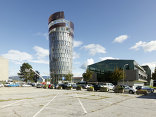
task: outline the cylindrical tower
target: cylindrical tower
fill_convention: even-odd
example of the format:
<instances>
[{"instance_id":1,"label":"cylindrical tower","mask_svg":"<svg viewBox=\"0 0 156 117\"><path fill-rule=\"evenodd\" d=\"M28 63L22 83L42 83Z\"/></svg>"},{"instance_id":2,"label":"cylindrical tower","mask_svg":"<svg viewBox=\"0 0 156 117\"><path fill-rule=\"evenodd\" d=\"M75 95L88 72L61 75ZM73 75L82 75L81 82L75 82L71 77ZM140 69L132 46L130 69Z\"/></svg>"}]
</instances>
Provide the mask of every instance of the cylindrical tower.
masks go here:
<instances>
[{"instance_id":1,"label":"cylindrical tower","mask_svg":"<svg viewBox=\"0 0 156 117\"><path fill-rule=\"evenodd\" d=\"M62 77L69 73L72 73L72 51L74 32L74 27L73 23L69 21L64 19L64 13L62 10L61 12L57 12L53 14L49 17L48 27L49 27L49 53L50 65L50 74L52 78L52 83L56 83L59 81L57 80L62 80Z\"/></svg>"}]
</instances>

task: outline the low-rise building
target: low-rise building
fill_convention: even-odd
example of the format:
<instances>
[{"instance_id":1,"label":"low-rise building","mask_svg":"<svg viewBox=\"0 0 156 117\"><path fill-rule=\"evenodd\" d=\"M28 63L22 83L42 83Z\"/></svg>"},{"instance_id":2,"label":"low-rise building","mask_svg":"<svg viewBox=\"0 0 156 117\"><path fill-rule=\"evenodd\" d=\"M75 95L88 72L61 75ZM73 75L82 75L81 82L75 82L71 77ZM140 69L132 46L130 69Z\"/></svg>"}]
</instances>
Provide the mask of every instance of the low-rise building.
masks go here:
<instances>
[{"instance_id":1,"label":"low-rise building","mask_svg":"<svg viewBox=\"0 0 156 117\"><path fill-rule=\"evenodd\" d=\"M145 66L142 66L146 72L147 76L147 83L145 84L150 85L151 79L151 70L148 65L143 65Z\"/></svg>"},{"instance_id":2,"label":"low-rise building","mask_svg":"<svg viewBox=\"0 0 156 117\"><path fill-rule=\"evenodd\" d=\"M8 80L8 59L6 59L2 57L0 57L0 81L4 81Z\"/></svg>"},{"instance_id":3,"label":"low-rise building","mask_svg":"<svg viewBox=\"0 0 156 117\"><path fill-rule=\"evenodd\" d=\"M117 60L112 59L108 60L105 60L88 66L88 69L94 72L93 77L91 81L94 82L110 82L110 77L109 79L110 75L109 74L113 72L116 68L123 70L124 68L125 75L124 82L122 81L118 82L118 84L123 84L123 83L130 86L139 85L145 85L143 84L147 82L147 74L145 70L134 60ZM113 81L112 83L114 83Z\"/></svg>"},{"instance_id":4,"label":"low-rise building","mask_svg":"<svg viewBox=\"0 0 156 117\"><path fill-rule=\"evenodd\" d=\"M77 82L83 81L83 77L73 77L72 80L72 82L79 83Z\"/></svg>"}]
</instances>

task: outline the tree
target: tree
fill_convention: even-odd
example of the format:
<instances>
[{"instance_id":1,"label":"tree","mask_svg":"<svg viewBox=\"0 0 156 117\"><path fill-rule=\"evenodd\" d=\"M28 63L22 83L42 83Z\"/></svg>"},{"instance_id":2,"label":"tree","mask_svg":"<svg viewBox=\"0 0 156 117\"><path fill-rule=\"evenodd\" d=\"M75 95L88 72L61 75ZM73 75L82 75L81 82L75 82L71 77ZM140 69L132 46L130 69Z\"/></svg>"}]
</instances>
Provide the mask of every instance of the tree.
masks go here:
<instances>
[{"instance_id":1,"label":"tree","mask_svg":"<svg viewBox=\"0 0 156 117\"><path fill-rule=\"evenodd\" d=\"M33 78L33 81L36 82L37 82L38 78L39 80L39 75L35 74ZM39 74L40 74L39 71L34 71Z\"/></svg>"},{"instance_id":2,"label":"tree","mask_svg":"<svg viewBox=\"0 0 156 117\"><path fill-rule=\"evenodd\" d=\"M113 83L117 84L117 82L123 79L123 70L116 68L115 69L111 76L111 79Z\"/></svg>"},{"instance_id":3,"label":"tree","mask_svg":"<svg viewBox=\"0 0 156 117\"><path fill-rule=\"evenodd\" d=\"M71 80L73 76L73 74L69 73L65 75L66 81L71 81Z\"/></svg>"},{"instance_id":4,"label":"tree","mask_svg":"<svg viewBox=\"0 0 156 117\"><path fill-rule=\"evenodd\" d=\"M88 69L85 71L87 72L82 74L82 75L84 79L84 81L88 81L91 80L93 73L93 72Z\"/></svg>"},{"instance_id":5,"label":"tree","mask_svg":"<svg viewBox=\"0 0 156 117\"><path fill-rule=\"evenodd\" d=\"M155 80L156 80L156 66L153 74L152 72L152 79Z\"/></svg>"},{"instance_id":6,"label":"tree","mask_svg":"<svg viewBox=\"0 0 156 117\"><path fill-rule=\"evenodd\" d=\"M27 63L23 63L21 67L20 65L20 71L19 69L20 73L17 74L20 76L21 80L22 79L27 82L28 80L32 81L35 75L35 73L31 70L32 66L31 65Z\"/></svg>"}]
</instances>

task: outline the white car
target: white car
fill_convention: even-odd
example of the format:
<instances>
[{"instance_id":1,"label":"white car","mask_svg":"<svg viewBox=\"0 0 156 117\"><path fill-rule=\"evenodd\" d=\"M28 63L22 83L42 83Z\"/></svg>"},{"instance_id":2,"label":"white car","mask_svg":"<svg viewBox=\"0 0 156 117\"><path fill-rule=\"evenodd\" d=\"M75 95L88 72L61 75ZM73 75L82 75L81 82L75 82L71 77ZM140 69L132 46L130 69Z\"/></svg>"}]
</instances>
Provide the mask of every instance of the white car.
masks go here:
<instances>
[{"instance_id":1,"label":"white car","mask_svg":"<svg viewBox=\"0 0 156 117\"><path fill-rule=\"evenodd\" d=\"M92 86L94 85L88 84L86 85L85 86L86 89L91 87Z\"/></svg>"},{"instance_id":2,"label":"white car","mask_svg":"<svg viewBox=\"0 0 156 117\"><path fill-rule=\"evenodd\" d=\"M32 87L32 85L24 84L23 83L22 87Z\"/></svg>"},{"instance_id":3,"label":"white car","mask_svg":"<svg viewBox=\"0 0 156 117\"><path fill-rule=\"evenodd\" d=\"M12 82L5 82L7 83L3 85L6 87L9 87L7 86L14 83Z\"/></svg>"},{"instance_id":4,"label":"white car","mask_svg":"<svg viewBox=\"0 0 156 117\"><path fill-rule=\"evenodd\" d=\"M106 86L109 90L113 90L114 89L114 85L111 83L104 83L105 84L103 84L105 88Z\"/></svg>"},{"instance_id":5,"label":"white car","mask_svg":"<svg viewBox=\"0 0 156 117\"><path fill-rule=\"evenodd\" d=\"M4 87L4 85L0 83L0 87Z\"/></svg>"}]
</instances>

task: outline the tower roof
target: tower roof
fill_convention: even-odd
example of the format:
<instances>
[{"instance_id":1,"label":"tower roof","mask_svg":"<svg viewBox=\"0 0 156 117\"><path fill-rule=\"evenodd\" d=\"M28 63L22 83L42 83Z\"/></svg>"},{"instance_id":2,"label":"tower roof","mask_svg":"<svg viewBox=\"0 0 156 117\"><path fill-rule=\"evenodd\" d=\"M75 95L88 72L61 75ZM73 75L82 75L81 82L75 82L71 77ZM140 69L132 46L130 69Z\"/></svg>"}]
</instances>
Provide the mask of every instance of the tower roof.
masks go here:
<instances>
[{"instance_id":1,"label":"tower roof","mask_svg":"<svg viewBox=\"0 0 156 117\"><path fill-rule=\"evenodd\" d=\"M64 11L59 11L61 12L56 12L49 17L48 23L50 23L52 21L63 18L64 19L65 18L64 15Z\"/></svg>"}]
</instances>

